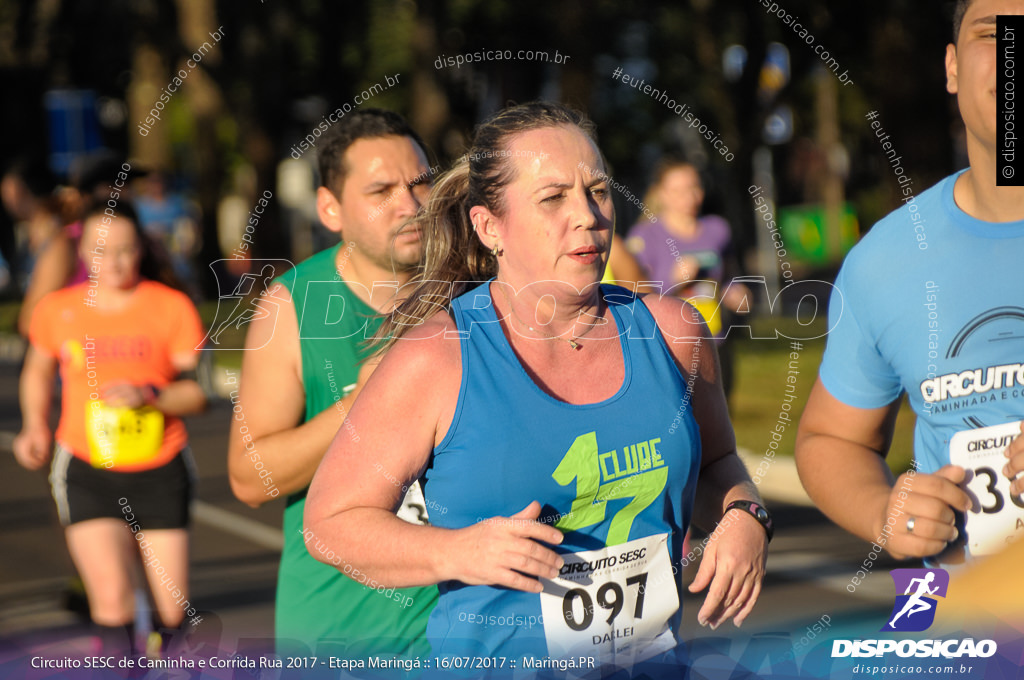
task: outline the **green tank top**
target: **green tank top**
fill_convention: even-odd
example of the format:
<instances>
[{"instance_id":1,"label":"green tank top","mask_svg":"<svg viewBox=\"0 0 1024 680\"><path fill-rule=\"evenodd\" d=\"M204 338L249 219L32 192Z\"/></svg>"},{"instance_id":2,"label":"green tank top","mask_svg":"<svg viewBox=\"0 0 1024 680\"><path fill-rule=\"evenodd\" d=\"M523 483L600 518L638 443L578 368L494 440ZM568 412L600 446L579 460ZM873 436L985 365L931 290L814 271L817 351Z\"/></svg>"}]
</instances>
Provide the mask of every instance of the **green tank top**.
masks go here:
<instances>
[{"instance_id":1,"label":"green tank top","mask_svg":"<svg viewBox=\"0 0 1024 680\"><path fill-rule=\"evenodd\" d=\"M431 647L425 638L426 622L438 599L437 586L399 589L367 586L343 574L338 568L315 560L310 554L326 546L313 535L307 543L302 528L306 490L288 497L283 521L284 543L278 578L275 613L275 629L278 650L296 649L294 641L306 646L311 652L353 656L428 656ZM305 421L334 406L356 386L360 361L368 355L364 339L373 336L380 324L380 317L356 295L337 273L336 260L341 244L314 255L277 279L293 297L299 329L303 380L306 398Z\"/></svg>"}]
</instances>

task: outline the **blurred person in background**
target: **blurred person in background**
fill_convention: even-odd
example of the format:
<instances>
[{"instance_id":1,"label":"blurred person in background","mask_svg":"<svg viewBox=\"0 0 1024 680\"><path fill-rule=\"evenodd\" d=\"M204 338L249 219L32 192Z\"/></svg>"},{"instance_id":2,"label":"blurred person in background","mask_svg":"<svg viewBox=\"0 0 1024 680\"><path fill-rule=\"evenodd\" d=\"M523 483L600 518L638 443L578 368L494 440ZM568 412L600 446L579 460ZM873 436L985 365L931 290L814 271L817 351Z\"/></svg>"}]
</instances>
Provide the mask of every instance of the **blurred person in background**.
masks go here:
<instances>
[{"instance_id":1,"label":"blurred person in background","mask_svg":"<svg viewBox=\"0 0 1024 680\"><path fill-rule=\"evenodd\" d=\"M731 394L734 374L732 344L727 335L732 313L747 313L747 287L727 279L728 260L731 254L732 233L728 222L719 215L700 215L705 196L702 179L696 166L680 159L664 158L656 165L651 186L644 201L656 218L651 220L643 219L629 231L626 242L627 247L647 273L649 280L662 282L661 293L671 293L690 302L700 311L716 341L721 363L723 387L727 396Z\"/></svg>"},{"instance_id":2,"label":"blurred person in background","mask_svg":"<svg viewBox=\"0 0 1024 680\"><path fill-rule=\"evenodd\" d=\"M237 498L254 507L280 496L284 499L284 546L279 572L275 608L275 632L281 653L307 653L295 641L312 651L327 643L334 654L427 656L429 650L424 637L427 618L436 603L437 589L433 585L380 592L331 565L320 564L323 538L304 531L303 516L308 486L335 433L356 437L345 419L374 365L360 366L370 353L366 340L373 337L382 314L394 307L398 287L408 281L419 264L422 251L420 230L413 219L427 196L432 178L423 141L400 115L389 111L367 108L345 116L319 139L317 153L321 186L317 190L317 215L326 229L341 236L341 242L313 256L276 278L258 304L275 312L255 316L248 330L236 411L232 424L228 457L231 486ZM428 519L420 485L411 482L398 505L402 520L422 525Z\"/></svg>"},{"instance_id":3,"label":"blurred person in background","mask_svg":"<svg viewBox=\"0 0 1024 680\"><path fill-rule=\"evenodd\" d=\"M23 296L18 318L18 332L28 337L29 323L36 305L47 293L60 289L68 283L76 268L75 244L65 231L58 194L58 180L41 158L15 162L4 174L0 184L3 206L15 223L16 237L16 259L11 263L19 293Z\"/></svg>"},{"instance_id":4,"label":"blurred person in background","mask_svg":"<svg viewBox=\"0 0 1024 680\"><path fill-rule=\"evenodd\" d=\"M613 283L635 291L637 283L645 279L645 273L637 261L628 250L624 239L617 233L613 235L605 274L602 280L603 283Z\"/></svg>"},{"instance_id":5,"label":"blurred person in background","mask_svg":"<svg viewBox=\"0 0 1024 680\"><path fill-rule=\"evenodd\" d=\"M185 283L187 291L194 300L199 300L199 290L196 282L197 272L194 260L201 247L200 229L197 216L198 208L181 193L169 190L167 178L163 171L155 170L144 175L136 182L134 203L145 232L159 245L170 262L178 279Z\"/></svg>"},{"instance_id":6,"label":"blurred person in background","mask_svg":"<svg viewBox=\"0 0 1024 680\"><path fill-rule=\"evenodd\" d=\"M206 397L191 376L204 335L196 309L186 295L157 280L162 275L152 259L135 215L127 205L120 205L114 218L97 209L86 214L79 252L90 265L90 280L43 296L30 318L30 343L21 377L20 396L23 426L12 447L19 463L33 471L52 461L50 481L71 557L84 583L91 615L105 653L129 652L134 641L134 576L141 553L154 604L154 631L162 632L164 644L192 610L188 598L188 525L195 473L182 416L202 411ZM62 379L60 418L55 439L48 423L57 369Z\"/></svg>"},{"instance_id":7,"label":"blurred person in background","mask_svg":"<svg viewBox=\"0 0 1024 680\"><path fill-rule=\"evenodd\" d=\"M77 158L73 163L70 173L70 184L61 189L62 215L66 233L73 244L76 253L73 273L66 285L74 285L88 279L88 264L81 258L79 245L83 231L82 217L97 208L101 209L124 202L131 200L129 179L130 167L127 162L118 162L113 154L108 152L98 152L93 154Z\"/></svg>"},{"instance_id":8,"label":"blurred person in background","mask_svg":"<svg viewBox=\"0 0 1024 680\"><path fill-rule=\"evenodd\" d=\"M310 487L305 526L339 557L334 563L322 552L315 557L391 588L439 584L441 596L426 631L436 656L588 657L658 677L680 678L688 661L680 635L682 538L691 521L715 532L690 590L710 589L697 620L714 628L732 617L738 626L750 612L760 591L771 521L738 457L710 337L693 308L674 297L636 297L624 288L597 285L605 271L612 232L613 205L592 122L558 104L536 102L502 110L477 127L469 153L436 182L421 218L426 261L413 289L379 331L382 358L352 409L351 431L339 430ZM404 488L422 477L432 526L412 525L395 516ZM578 587L548 581L566 573ZM619 568L597 572L615 558Z\"/></svg>"}]
</instances>

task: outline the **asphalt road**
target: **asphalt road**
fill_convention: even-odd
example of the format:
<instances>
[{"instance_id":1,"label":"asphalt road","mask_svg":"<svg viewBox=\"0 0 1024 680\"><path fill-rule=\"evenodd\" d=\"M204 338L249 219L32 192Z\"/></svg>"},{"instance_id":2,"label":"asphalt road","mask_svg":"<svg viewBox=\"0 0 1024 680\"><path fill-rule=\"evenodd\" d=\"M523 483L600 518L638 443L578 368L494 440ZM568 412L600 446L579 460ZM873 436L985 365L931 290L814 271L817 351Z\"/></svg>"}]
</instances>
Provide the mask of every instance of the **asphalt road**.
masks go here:
<instances>
[{"instance_id":1,"label":"asphalt road","mask_svg":"<svg viewBox=\"0 0 1024 680\"><path fill-rule=\"evenodd\" d=\"M868 579L851 593L846 589L860 564L867 556L869 546L834 527L815 508L769 500L778 525L768 561L768 576L757 607L740 632L730 623L716 631L698 626L695 615L704 596L687 595L684 600L684 636L695 639L694 651L707 650L706 658L722 656L736 658L750 645L750 637L773 640L784 648L797 643L825 620L831 632L843 627L877 631L893 603L893 586L886 571L897 563L882 555ZM17 400L17 364L0 362L0 576L0 678L17 658L31 655L60 656L90 649L91 639L85 619L75 607L75 572L68 555L45 473L22 470L10 453L10 440L21 424ZM193 604L220 621L222 646L232 650L239 639L271 637L273 625L273 598L280 541L281 505L279 501L254 510L235 500L229 488L226 467L226 439L230 405L219 400L203 415L188 420L190 438L200 472L199 501L192 535L191 586ZM687 568L685 581L693 579L694 567Z\"/></svg>"}]
</instances>

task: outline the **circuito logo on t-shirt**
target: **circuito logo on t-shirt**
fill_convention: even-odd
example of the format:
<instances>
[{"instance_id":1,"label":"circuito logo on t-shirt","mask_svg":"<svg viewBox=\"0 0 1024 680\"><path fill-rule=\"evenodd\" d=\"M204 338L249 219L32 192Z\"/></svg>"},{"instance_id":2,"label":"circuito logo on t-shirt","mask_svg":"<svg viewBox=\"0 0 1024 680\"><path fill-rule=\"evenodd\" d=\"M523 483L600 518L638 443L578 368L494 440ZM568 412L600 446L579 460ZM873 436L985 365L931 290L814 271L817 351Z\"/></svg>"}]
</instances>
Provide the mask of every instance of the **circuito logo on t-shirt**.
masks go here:
<instances>
[{"instance_id":1,"label":"circuito logo on t-shirt","mask_svg":"<svg viewBox=\"0 0 1024 680\"><path fill-rule=\"evenodd\" d=\"M142 333L135 335L98 335L92 342L87 342L83 349L87 357L87 363L95 359L103 361L137 361L146 362L150 360L153 352L153 340Z\"/></svg>"},{"instance_id":2,"label":"circuito logo on t-shirt","mask_svg":"<svg viewBox=\"0 0 1024 680\"><path fill-rule=\"evenodd\" d=\"M980 366L927 378L920 383L920 389L927 411L942 412L969 408L985 402L1000 399L1024 397L1024 363L1013 362ZM955 361L958 357L994 355L999 356L1019 356L1024 360L1024 307L1003 306L990 309L976 316L964 325L950 343L945 356L946 361ZM985 423L973 413L962 418L967 425L974 428L984 427L994 423Z\"/></svg>"},{"instance_id":3,"label":"circuito logo on t-shirt","mask_svg":"<svg viewBox=\"0 0 1024 680\"><path fill-rule=\"evenodd\" d=\"M944 569L918 569L897 569L889 571L896 588L895 603L888 621L880 630L885 631L921 632L930 627L933 623L938 603L935 597L946 597L949 581L949 574Z\"/></svg>"}]
</instances>

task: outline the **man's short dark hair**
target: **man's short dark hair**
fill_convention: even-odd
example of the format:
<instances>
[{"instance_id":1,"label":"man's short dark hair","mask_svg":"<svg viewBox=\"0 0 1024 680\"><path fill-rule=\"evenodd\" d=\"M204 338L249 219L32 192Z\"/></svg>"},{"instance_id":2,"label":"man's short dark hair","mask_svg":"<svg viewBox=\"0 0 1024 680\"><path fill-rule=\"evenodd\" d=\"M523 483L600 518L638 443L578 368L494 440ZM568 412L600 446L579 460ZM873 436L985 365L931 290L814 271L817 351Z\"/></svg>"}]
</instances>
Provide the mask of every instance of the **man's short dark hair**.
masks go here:
<instances>
[{"instance_id":1,"label":"man's short dark hair","mask_svg":"<svg viewBox=\"0 0 1024 680\"><path fill-rule=\"evenodd\" d=\"M345 153L352 144L361 139L368 139L392 136L406 136L412 138L426 156L427 150L423 141L402 116L394 112L376 108L366 108L347 115L329 128L320 140L317 151L317 158L321 185L336 193L339 197L349 168L345 165Z\"/></svg>"},{"instance_id":2,"label":"man's short dark hair","mask_svg":"<svg viewBox=\"0 0 1024 680\"><path fill-rule=\"evenodd\" d=\"M958 38L962 22L965 15L971 4L972 0L956 0L956 3L953 16L953 44L956 45L958 41Z\"/></svg>"}]
</instances>

